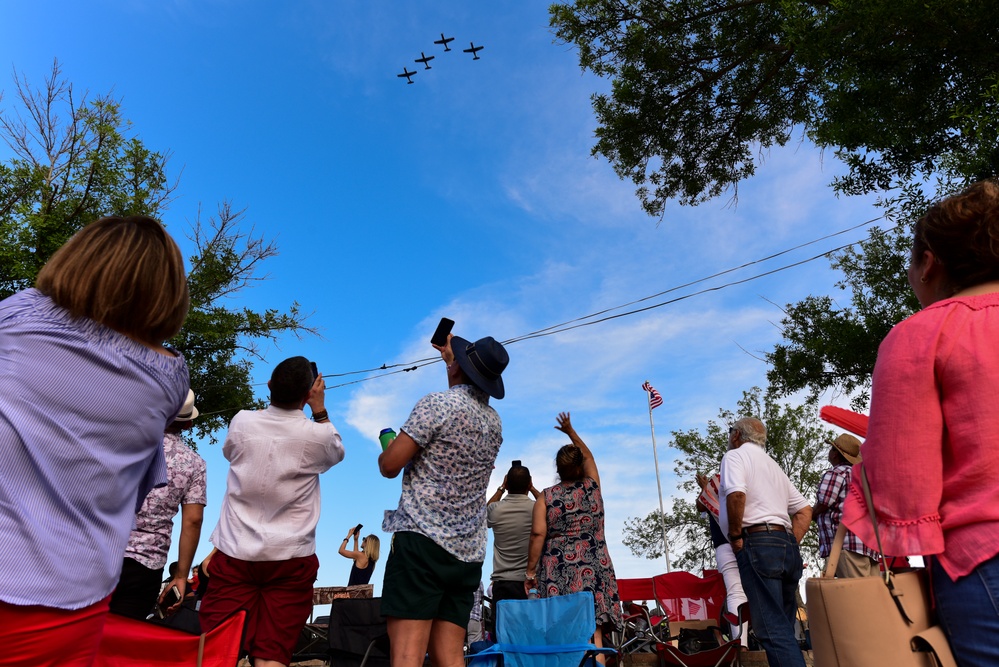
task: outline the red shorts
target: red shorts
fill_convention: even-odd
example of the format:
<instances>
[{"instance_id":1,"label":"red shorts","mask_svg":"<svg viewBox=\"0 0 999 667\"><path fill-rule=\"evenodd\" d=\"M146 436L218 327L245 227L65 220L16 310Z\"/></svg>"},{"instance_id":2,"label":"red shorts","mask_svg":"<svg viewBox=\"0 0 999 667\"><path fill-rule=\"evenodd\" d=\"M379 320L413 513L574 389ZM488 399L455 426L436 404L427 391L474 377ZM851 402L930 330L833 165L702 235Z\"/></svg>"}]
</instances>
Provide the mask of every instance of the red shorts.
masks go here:
<instances>
[{"instance_id":1,"label":"red shorts","mask_svg":"<svg viewBox=\"0 0 999 667\"><path fill-rule=\"evenodd\" d=\"M76 610L68 610L39 606L27 606L11 605L0 601L0 667L89 667L93 664L99 648L109 604L109 597L87 607Z\"/></svg>"},{"instance_id":2,"label":"red shorts","mask_svg":"<svg viewBox=\"0 0 999 667\"><path fill-rule=\"evenodd\" d=\"M199 613L203 633L209 631L239 609L248 611L242 649L256 659L277 661L288 665L301 632L312 611L313 587L317 575L319 563L316 555L285 560L252 562L233 558L220 551L211 559L209 582Z\"/></svg>"}]
</instances>

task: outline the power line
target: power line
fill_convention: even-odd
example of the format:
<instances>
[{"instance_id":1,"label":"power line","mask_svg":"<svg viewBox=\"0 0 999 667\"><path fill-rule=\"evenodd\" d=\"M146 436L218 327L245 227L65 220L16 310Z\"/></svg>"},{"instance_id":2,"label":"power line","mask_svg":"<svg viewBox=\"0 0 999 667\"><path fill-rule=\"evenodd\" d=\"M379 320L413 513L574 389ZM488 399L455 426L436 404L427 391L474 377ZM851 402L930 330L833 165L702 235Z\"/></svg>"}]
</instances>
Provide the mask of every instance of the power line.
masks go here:
<instances>
[{"instance_id":1,"label":"power line","mask_svg":"<svg viewBox=\"0 0 999 667\"><path fill-rule=\"evenodd\" d=\"M763 278L814 261L858 244L863 241L855 241L823 252L808 258L748 277L708 288L639 308L596 319L592 318L640 303L779 257L794 251L855 230L881 220L883 215L835 232L797 245L758 259L637 299L502 341L505 346L531 339L540 338L636 314L675 303L708 293L717 291ZM383 365L375 368L325 375L330 378L370 373L383 370L388 372L327 386L326 390L340 388L405 372L411 372L423 367L442 361L440 357L428 357L409 362ZM231 408L201 413L207 416L236 411L244 408ZM250 385L259 386L267 383L263 382Z\"/></svg>"}]
</instances>

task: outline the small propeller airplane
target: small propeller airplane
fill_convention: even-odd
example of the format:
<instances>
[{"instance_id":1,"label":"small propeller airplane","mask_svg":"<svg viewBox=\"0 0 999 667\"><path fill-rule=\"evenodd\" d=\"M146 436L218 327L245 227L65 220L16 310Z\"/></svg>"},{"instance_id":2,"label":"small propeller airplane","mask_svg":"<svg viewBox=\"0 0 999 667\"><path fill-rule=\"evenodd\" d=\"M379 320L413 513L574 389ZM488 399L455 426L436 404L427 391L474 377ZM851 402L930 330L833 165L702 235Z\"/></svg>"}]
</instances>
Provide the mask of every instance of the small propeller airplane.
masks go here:
<instances>
[{"instance_id":1,"label":"small propeller airplane","mask_svg":"<svg viewBox=\"0 0 999 667\"><path fill-rule=\"evenodd\" d=\"M436 57L434 56L426 56L424 52L421 51L421 58L415 60L414 62L423 64L428 71L431 67L428 63Z\"/></svg>"},{"instance_id":2,"label":"small propeller airplane","mask_svg":"<svg viewBox=\"0 0 999 667\"><path fill-rule=\"evenodd\" d=\"M452 51L448 46L448 42L454 41L455 38L451 37L449 38L444 36L444 33L441 33L441 39L433 42L434 44L443 45L446 51Z\"/></svg>"},{"instance_id":3,"label":"small propeller airplane","mask_svg":"<svg viewBox=\"0 0 999 667\"><path fill-rule=\"evenodd\" d=\"M481 46L475 47L474 42L470 42L470 47L472 48L462 50L466 53L473 53L473 60L477 60L481 58L476 53L485 47Z\"/></svg>"},{"instance_id":4,"label":"small propeller airplane","mask_svg":"<svg viewBox=\"0 0 999 667\"><path fill-rule=\"evenodd\" d=\"M404 72L396 75L397 77L406 78L408 84L413 84L411 77L417 73L416 71L411 72L404 65Z\"/></svg>"}]
</instances>

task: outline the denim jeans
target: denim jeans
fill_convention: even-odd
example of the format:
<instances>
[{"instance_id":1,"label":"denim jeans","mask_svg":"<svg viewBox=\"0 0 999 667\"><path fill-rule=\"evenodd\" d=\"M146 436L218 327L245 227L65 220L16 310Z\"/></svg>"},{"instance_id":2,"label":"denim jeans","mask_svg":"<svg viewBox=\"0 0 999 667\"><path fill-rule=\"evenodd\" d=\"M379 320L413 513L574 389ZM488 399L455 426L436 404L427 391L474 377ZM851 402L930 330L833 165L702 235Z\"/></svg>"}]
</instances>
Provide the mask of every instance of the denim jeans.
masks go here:
<instances>
[{"instance_id":1,"label":"denim jeans","mask_svg":"<svg viewBox=\"0 0 999 667\"><path fill-rule=\"evenodd\" d=\"M999 666L999 555L980 564L969 574L953 582L940 566L937 560L933 559L931 569L932 581L939 619L950 641L951 648L959 667Z\"/></svg>"},{"instance_id":2,"label":"denim jeans","mask_svg":"<svg viewBox=\"0 0 999 667\"><path fill-rule=\"evenodd\" d=\"M745 534L742 550L736 554L743 588L748 598L751 615L751 624L757 638L766 652L770 667L805 667L804 659L795 636L794 627L797 609L796 593L803 567L798 545L790 533L764 531Z\"/></svg>"}]
</instances>

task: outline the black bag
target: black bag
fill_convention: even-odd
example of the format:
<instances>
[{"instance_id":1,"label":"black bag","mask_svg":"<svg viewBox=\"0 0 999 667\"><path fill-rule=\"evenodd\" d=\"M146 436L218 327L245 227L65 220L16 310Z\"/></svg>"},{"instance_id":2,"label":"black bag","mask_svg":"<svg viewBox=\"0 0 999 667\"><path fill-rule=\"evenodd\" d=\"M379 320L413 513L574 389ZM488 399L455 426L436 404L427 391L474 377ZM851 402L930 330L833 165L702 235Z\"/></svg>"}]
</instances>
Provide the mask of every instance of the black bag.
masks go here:
<instances>
[{"instance_id":1,"label":"black bag","mask_svg":"<svg viewBox=\"0 0 999 667\"><path fill-rule=\"evenodd\" d=\"M716 627L711 627L702 629L686 628L681 628L679 634L677 648L684 653L690 655L719 647L718 633L720 633L720 628Z\"/></svg>"}]
</instances>

